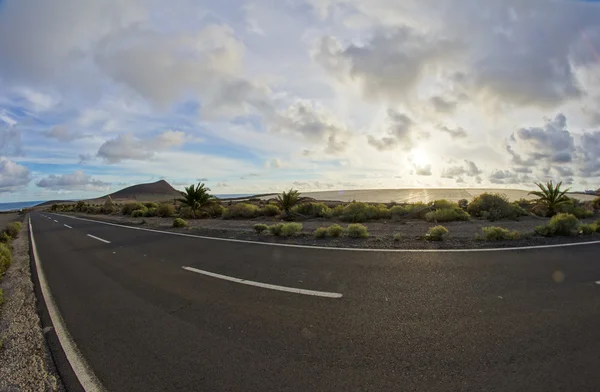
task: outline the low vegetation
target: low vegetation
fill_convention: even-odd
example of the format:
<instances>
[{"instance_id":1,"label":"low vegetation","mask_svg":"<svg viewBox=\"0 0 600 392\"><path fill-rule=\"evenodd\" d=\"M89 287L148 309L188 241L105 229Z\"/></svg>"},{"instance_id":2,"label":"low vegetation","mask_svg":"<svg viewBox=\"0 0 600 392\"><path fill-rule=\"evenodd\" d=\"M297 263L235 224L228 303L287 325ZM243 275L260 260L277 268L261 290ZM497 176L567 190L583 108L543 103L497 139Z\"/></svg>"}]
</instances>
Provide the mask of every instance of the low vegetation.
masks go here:
<instances>
[{"instance_id":1,"label":"low vegetation","mask_svg":"<svg viewBox=\"0 0 600 392\"><path fill-rule=\"evenodd\" d=\"M398 242L402 240L403 238L403 237L402 233L396 233L393 238L395 242Z\"/></svg>"},{"instance_id":2,"label":"low vegetation","mask_svg":"<svg viewBox=\"0 0 600 392\"><path fill-rule=\"evenodd\" d=\"M339 237L343 235L345 231L345 229L341 226L337 224L332 224L334 225L330 225L327 229L327 235L331 237Z\"/></svg>"},{"instance_id":3,"label":"low vegetation","mask_svg":"<svg viewBox=\"0 0 600 392\"><path fill-rule=\"evenodd\" d=\"M314 234L316 238L325 238L327 235L328 231L327 227L320 227L315 230Z\"/></svg>"},{"instance_id":4,"label":"low vegetation","mask_svg":"<svg viewBox=\"0 0 600 392\"><path fill-rule=\"evenodd\" d=\"M347 233L348 237L355 238L367 238L369 235L367 228L363 225L361 224L355 223L353 224L349 224L347 227Z\"/></svg>"},{"instance_id":5,"label":"low vegetation","mask_svg":"<svg viewBox=\"0 0 600 392\"><path fill-rule=\"evenodd\" d=\"M521 216L526 215L525 211L517 205L510 203L505 195L499 194L484 193L474 198L472 202L467 205L467 212L473 217L482 218L492 221L509 219L507 220L516 220Z\"/></svg>"},{"instance_id":6,"label":"low vegetation","mask_svg":"<svg viewBox=\"0 0 600 392\"><path fill-rule=\"evenodd\" d=\"M502 227L492 226L482 228L483 236L479 238L489 241L510 240L516 240L520 238L521 234L517 231L511 231Z\"/></svg>"},{"instance_id":7,"label":"low vegetation","mask_svg":"<svg viewBox=\"0 0 600 392\"><path fill-rule=\"evenodd\" d=\"M331 210L326 204L322 203L308 202L310 203L303 203L293 208L291 212L308 217L327 217L330 213Z\"/></svg>"},{"instance_id":8,"label":"low vegetation","mask_svg":"<svg viewBox=\"0 0 600 392\"><path fill-rule=\"evenodd\" d=\"M157 216L162 217L172 217L175 213L175 208L172 204L168 203L164 203L160 204L157 210Z\"/></svg>"},{"instance_id":9,"label":"low vegetation","mask_svg":"<svg viewBox=\"0 0 600 392\"><path fill-rule=\"evenodd\" d=\"M278 195L276 201L279 207L285 215L289 215L291 211L294 207L302 202L302 197L301 199L300 194L297 190L291 189L287 192L282 192L282 194Z\"/></svg>"},{"instance_id":10,"label":"low vegetation","mask_svg":"<svg viewBox=\"0 0 600 392\"><path fill-rule=\"evenodd\" d=\"M579 226L579 221L574 215L566 213L558 213L552 217L550 221L547 225L537 226L534 230L536 234L544 236L570 236L576 234Z\"/></svg>"},{"instance_id":11,"label":"low vegetation","mask_svg":"<svg viewBox=\"0 0 600 392\"><path fill-rule=\"evenodd\" d=\"M469 214L463 210L457 207L452 207L450 208L446 208L436 209L425 214L426 221L431 222L441 222L462 221L466 221L470 219Z\"/></svg>"},{"instance_id":12,"label":"low vegetation","mask_svg":"<svg viewBox=\"0 0 600 392\"><path fill-rule=\"evenodd\" d=\"M579 227L579 234L586 235L590 235L595 233L600 232L600 227L597 223L594 223L590 224L581 224Z\"/></svg>"},{"instance_id":13,"label":"low vegetation","mask_svg":"<svg viewBox=\"0 0 600 392\"><path fill-rule=\"evenodd\" d=\"M132 211L131 216L134 218L140 217L144 217L146 214L148 210L145 206L144 207L136 210Z\"/></svg>"},{"instance_id":14,"label":"low vegetation","mask_svg":"<svg viewBox=\"0 0 600 392\"><path fill-rule=\"evenodd\" d=\"M340 221L357 223L380 219L387 219L391 218L391 212L384 204L371 204L360 202L352 202L344 207L340 217Z\"/></svg>"},{"instance_id":15,"label":"low vegetation","mask_svg":"<svg viewBox=\"0 0 600 392\"><path fill-rule=\"evenodd\" d=\"M283 229L283 224L281 223L277 223L279 224L275 224L268 227L268 230L271 235L277 236L281 235L282 227Z\"/></svg>"},{"instance_id":16,"label":"low vegetation","mask_svg":"<svg viewBox=\"0 0 600 392\"><path fill-rule=\"evenodd\" d=\"M289 222L291 223L286 223L282 225L280 234L281 236L285 236L287 237L292 236L302 231L303 225L299 223L293 222Z\"/></svg>"},{"instance_id":17,"label":"low vegetation","mask_svg":"<svg viewBox=\"0 0 600 392\"><path fill-rule=\"evenodd\" d=\"M140 210L142 210L146 208L142 203L127 203L123 205L121 209L121 213L124 215L132 215L133 211ZM79 201L78 204L79 206Z\"/></svg>"},{"instance_id":18,"label":"low vegetation","mask_svg":"<svg viewBox=\"0 0 600 392\"><path fill-rule=\"evenodd\" d=\"M268 204L266 205L260 209L260 215L271 217L280 215L281 211L277 205L273 204Z\"/></svg>"},{"instance_id":19,"label":"low vegetation","mask_svg":"<svg viewBox=\"0 0 600 392\"><path fill-rule=\"evenodd\" d=\"M186 227L188 226L188 222L181 218L175 218L173 221L173 227L176 228L181 228Z\"/></svg>"},{"instance_id":20,"label":"low vegetation","mask_svg":"<svg viewBox=\"0 0 600 392\"><path fill-rule=\"evenodd\" d=\"M192 216L196 217L197 212L215 203L216 203L216 198L208 192L211 190L205 184L200 182L195 187L193 184L188 187L184 188L186 190L181 193L183 197L177 200L181 203L190 207L192 212Z\"/></svg>"},{"instance_id":21,"label":"low vegetation","mask_svg":"<svg viewBox=\"0 0 600 392\"><path fill-rule=\"evenodd\" d=\"M256 205L248 203L237 203L230 206L224 211L223 215L223 219L247 218L253 218L258 215L259 209Z\"/></svg>"},{"instance_id":22,"label":"low vegetation","mask_svg":"<svg viewBox=\"0 0 600 392\"><path fill-rule=\"evenodd\" d=\"M551 180L545 184L540 183L536 183L536 186L541 190L537 191L533 191L528 194L539 197L534 201L535 205L534 210L539 209L544 210L547 216L553 216L560 212L560 208L565 205L571 203L570 198L566 194L570 189L562 190L561 191L562 181L555 185Z\"/></svg>"},{"instance_id":23,"label":"low vegetation","mask_svg":"<svg viewBox=\"0 0 600 392\"><path fill-rule=\"evenodd\" d=\"M22 224L19 222L13 222L8 224L4 231L5 234L12 239L16 239L18 237L20 230L21 232Z\"/></svg>"},{"instance_id":24,"label":"low vegetation","mask_svg":"<svg viewBox=\"0 0 600 392\"><path fill-rule=\"evenodd\" d=\"M253 227L253 228L257 234L260 234L268 230L269 227L265 224L255 224Z\"/></svg>"},{"instance_id":25,"label":"low vegetation","mask_svg":"<svg viewBox=\"0 0 600 392\"><path fill-rule=\"evenodd\" d=\"M443 226L439 225L438 226L432 227L430 228L425 236L425 239L431 241L440 241L444 240L447 236L449 232L448 229Z\"/></svg>"},{"instance_id":26,"label":"low vegetation","mask_svg":"<svg viewBox=\"0 0 600 392\"><path fill-rule=\"evenodd\" d=\"M12 240L18 237L20 231L22 227L21 222L13 222L9 223L2 233L2 239L0 243L0 281L4 275L4 274L11 264L12 262ZM0 288L0 305L2 305L4 301L3 292Z\"/></svg>"}]
</instances>

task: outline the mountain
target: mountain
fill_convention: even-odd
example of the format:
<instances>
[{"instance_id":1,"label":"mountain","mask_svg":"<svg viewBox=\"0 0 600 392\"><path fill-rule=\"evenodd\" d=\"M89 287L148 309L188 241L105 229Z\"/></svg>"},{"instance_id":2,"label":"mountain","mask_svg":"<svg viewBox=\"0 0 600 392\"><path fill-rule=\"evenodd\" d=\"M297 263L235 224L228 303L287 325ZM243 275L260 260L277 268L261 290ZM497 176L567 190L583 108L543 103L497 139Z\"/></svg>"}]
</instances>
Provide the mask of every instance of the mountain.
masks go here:
<instances>
[{"instance_id":1,"label":"mountain","mask_svg":"<svg viewBox=\"0 0 600 392\"><path fill-rule=\"evenodd\" d=\"M164 180L160 180L156 182L140 184L134 185L120 190L105 196L97 199L105 200L109 195L114 202L128 201L166 201L181 197L181 193Z\"/></svg>"}]
</instances>

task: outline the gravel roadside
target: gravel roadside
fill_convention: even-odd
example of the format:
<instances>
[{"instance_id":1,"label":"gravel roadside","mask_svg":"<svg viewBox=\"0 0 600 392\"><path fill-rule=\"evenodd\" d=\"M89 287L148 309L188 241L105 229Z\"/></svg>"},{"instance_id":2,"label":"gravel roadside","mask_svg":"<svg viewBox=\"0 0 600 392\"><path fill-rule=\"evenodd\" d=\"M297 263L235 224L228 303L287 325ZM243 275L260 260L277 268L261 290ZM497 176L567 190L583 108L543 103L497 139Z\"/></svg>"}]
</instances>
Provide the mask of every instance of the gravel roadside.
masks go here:
<instances>
[{"instance_id":1,"label":"gravel roadside","mask_svg":"<svg viewBox=\"0 0 600 392\"><path fill-rule=\"evenodd\" d=\"M451 232L445 241L425 241L421 238L433 224L421 220L413 219L402 222L386 221L378 221L363 223L368 229L370 237L365 239L355 239L346 237L318 239L312 234L316 228L336 223L346 227L346 223L316 218L303 221L303 233L290 237L274 237L266 233L256 234L252 228L255 223L271 224L278 223L276 219L262 218L243 220L202 219L188 220L189 227L177 229L172 228L173 219L156 217L136 218L120 215L104 215L70 213L66 214L83 218L126 225L206 236L263 242L333 247L383 249L469 249L518 247L596 241L600 240L600 234L568 237L549 237L533 236L517 240L497 241L486 241L476 240L475 236L481 233L482 228L488 226L498 226L511 230L517 230L523 233L532 232L535 226L546 224L549 218L525 217L517 221L508 221L492 222L474 219L466 222L450 222L442 224ZM592 223L598 218L591 218L580 221L584 223ZM395 234L401 234L401 241L394 240Z\"/></svg>"},{"instance_id":2,"label":"gravel roadside","mask_svg":"<svg viewBox=\"0 0 600 392\"><path fill-rule=\"evenodd\" d=\"M25 222L18 238L13 241L13 251L12 262L1 282L0 286L4 292L5 303L0 307L0 339L2 343L0 350L0 391L65 391L57 374L42 331L40 322L36 309L36 299L30 271L28 224Z\"/></svg>"}]
</instances>

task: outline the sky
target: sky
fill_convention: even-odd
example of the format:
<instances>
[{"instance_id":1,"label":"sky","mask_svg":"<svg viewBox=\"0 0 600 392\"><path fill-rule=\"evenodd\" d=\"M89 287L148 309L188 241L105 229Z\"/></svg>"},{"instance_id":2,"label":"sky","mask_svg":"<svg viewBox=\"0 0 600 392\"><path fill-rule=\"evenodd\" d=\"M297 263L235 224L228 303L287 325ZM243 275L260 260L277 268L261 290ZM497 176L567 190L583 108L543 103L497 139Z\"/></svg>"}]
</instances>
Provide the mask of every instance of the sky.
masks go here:
<instances>
[{"instance_id":1,"label":"sky","mask_svg":"<svg viewBox=\"0 0 600 392\"><path fill-rule=\"evenodd\" d=\"M146 0L0 0L0 202L95 197L133 184L165 179L177 188L202 180L217 194L277 192L293 187L302 191L367 188L462 187L532 188L535 181L560 180L576 189L600 188L600 3L596 1L554 0L258 0L254 1Z\"/></svg>"}]
</instances>

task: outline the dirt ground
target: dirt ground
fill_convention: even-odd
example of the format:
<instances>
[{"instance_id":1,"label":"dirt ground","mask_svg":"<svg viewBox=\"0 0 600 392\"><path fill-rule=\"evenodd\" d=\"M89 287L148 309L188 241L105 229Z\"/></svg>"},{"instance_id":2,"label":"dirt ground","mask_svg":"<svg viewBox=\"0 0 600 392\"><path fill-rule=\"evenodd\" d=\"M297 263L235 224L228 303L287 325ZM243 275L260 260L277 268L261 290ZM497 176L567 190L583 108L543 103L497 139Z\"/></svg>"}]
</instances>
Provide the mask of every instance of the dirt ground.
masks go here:
<instances>
[{"instance_id":1,"label":"dirt ground","mask_svg":"<svg viewBox=\"0 0 600 392\"><path fill-rule=\"evenodd\" d=\"M473 219L465 222L448 222L443 224L449 231L448 239L441 242L425 242L422 238L434 224L421 220L413 219L397 222L392 220L384 221L374 221L363 223L369 230L369 239L354 239L345 237L318 239L312 234L316 228L336 223L345 227L347 223L321 218L315 218L302 221L303 229L301 234L288 238L274 237L265 233L257 235L252 228L255 223L273 224L282 222L276 219L263 217L251 219L237 220L209 219L188 219L188 228L172 229L173 219L156 217L136 218L120 215L104 215L74 214L82 217L156 229L191 233L201 235L250 240L324 246L345 247L390 248L418 249L423 248L468 248L524 246L595 240L600 239L598 234L583 236L549 238L538 236L509 241L481 241L474 237L482 233L481 228L489 226L497 226L523 233L531 233L536 226L546 224L550 219L535 217L524 217L517 221L505 221L491 222L484 220ZM591 223L599 218L598 217L581 220L582 223ZM395 241L394 236L399 233L403 238L399 241Z\"/></svg>"}]
</instances>

